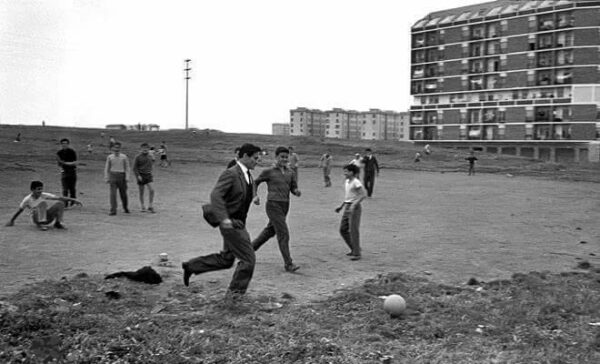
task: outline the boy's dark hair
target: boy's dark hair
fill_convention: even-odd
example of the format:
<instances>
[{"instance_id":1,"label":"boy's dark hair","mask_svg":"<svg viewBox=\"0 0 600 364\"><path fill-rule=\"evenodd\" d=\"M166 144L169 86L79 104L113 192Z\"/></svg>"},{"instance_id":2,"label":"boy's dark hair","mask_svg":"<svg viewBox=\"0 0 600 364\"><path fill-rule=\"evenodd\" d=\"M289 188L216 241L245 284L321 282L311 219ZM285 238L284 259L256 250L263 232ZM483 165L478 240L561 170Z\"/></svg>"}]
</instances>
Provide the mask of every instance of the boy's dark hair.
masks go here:
<instances>
[{"instance_id":1,"label":"boy's dark hair","mask_svg":"<svg viewBox=\"0 0 600 364\"><path fill-rule=\"evenodd\" d=\"M113 146L117 146L121 147L122 145L120 142L116 141L113 145Z\"/></svg>"},{"instance_id":2,"label":"boy's dark hair","mask_svg":"<svg viewBox=\"0 0 600 364\"><path fill-rule=\"evenodd\" d=\"M371 152L372 151L371 148L366 148L365 151L367 152Z\"/></svg>"},{"instance_id":3,"label":"boy's dark hair","mask_svg":"<svg viewBox=\"0 0 600 364\"><path fill-rule=\"evenodd\" d=\"M70 140L67 138L63 138L60 140L60 144L64 143L62 142L68 142L66 143L70 144Z\"/></svg>"},{"instance_id":4,"label":"boy's dark hair","mask_svg":"<svg viewBox=\"0 0 600 364\"><path fill-rule=\"evenodd\" d=\"M346 165L342 168L351 172L355 175L359 174L360 170L359 167L354 164L348 164Z\"/></svg>"},{"instance_id":5,"label":"boy's dark hair","mask_svg":"<svg viewBox=\"0 0 600 364\"><path fill-rule=\"evenodd\" d=\"M277 156L281 153L288 153L289 155L289 149L285 147L281 146L279 147L277 147L275 151L275 155Z\"/></svg>"},{"instance_id":6,"label":"boy's dark hair","mask_svg":"<svg viewBox=\"0 0 600 364\"><path fill-rule=\"evenodd\" d=\"M43 182L36 180L35 180L31 182L30 186L30 190L33 190L39 187L43 187Z\"/></svg>"},{"instance_id":7,"label":"boy's dark hair","mask_svg":"<svg viewBox=\"0 0 600 364\"><path fill-rule=\"evenodd\" d=\"M241 158L245 155L251 156L261 151L261 148L252 144L248 143L244 143L240 148L238 152L238 157Z\"/></svg>"},{"instance_id":8,"label":"boy's dark hair","mask_svg":"<svg viewBox=\"0 0 600 364\"><path fill-rule=\"evenodd\" d=\"M143 143L139 146L142 147L149 147L149 144L147 143Z\"/></svg>"}]
</instances>

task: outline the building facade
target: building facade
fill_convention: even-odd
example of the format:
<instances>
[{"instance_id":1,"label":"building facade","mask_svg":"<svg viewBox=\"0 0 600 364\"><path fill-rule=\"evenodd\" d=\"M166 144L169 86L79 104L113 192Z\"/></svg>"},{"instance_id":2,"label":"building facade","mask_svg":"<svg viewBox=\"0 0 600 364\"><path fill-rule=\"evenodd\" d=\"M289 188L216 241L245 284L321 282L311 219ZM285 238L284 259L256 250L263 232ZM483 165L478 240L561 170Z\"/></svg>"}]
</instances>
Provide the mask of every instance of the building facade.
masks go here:
<instances>
[{"instance_id":1,"label":"building facade","mask_svg":"<svg viewBox=\"0 0 600 364\"><path fill-rule=\"evenodd\" d=\"M273 123L272 126L272 135L289 136L290 134L290 124L286 123Z\"/></svg>"},{"instance_id":2,"label":"building facade","mask_svg":"<svg viewBox=\"0 0 600 364\"><path fill-rule=\"evenodd\" d=\"M290 135L305 136L312 136L343 139L366 140L408 140L408 121L409 117L407 112L386 111L377 109L371 109L364 112L337 108L325 111L300 107L290 111Z\"/></svg>"},{"instance_id":3,"label":"building facade","mask_svg":"<svg viewBox=\"0 0 600 364\"><path fill-rule=\"evenodd\" d=\"M512 141L540 145L545 143L570 142L587 142L599 139L600 119L600 1L567 1L563 0L529 1L497 0L476 5L434 12L419 21L412 27L411 72L411 93L413 100L410 110L409 139L416 141L461 141L487 143Z\"/></svg>"}]
</instances>

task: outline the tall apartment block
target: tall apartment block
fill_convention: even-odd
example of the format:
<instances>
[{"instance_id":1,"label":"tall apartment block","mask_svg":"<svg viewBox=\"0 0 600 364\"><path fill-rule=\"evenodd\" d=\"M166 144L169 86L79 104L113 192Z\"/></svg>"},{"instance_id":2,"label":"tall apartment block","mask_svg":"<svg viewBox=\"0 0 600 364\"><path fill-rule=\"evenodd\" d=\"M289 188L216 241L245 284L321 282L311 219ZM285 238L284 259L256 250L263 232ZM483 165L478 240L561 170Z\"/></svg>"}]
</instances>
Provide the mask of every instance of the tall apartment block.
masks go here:
<instances>
[{"instance_id":1,"label":"tall apartment block","mask_svg":"<svg viewBox=\"0 0 600 364\"><path fill-rule=\"evenodd\" d=\"M373 109L366 111L358 111L336 108L325 111L300 107L290 111L290 135L296 135L313 136L344 139L385 140L407 140L409 123L408 113Z\"/></svg>"},{"instance_id":2,"label":"tall apartment block","mask_svg":"<svg viewBox=\"0 0 600 364\"><path fill-rule=\"evenodd\" d=\"M600 1L567 1L563 0L529 1L498 0L479 4L435 12L418 21L412 28L411 77L410 139L415 141L476 142L482 145L499 145L510 140L520 147L583 143L598 140L600 135ZM534 158L540 151L536 147L530 150ZM574 149L576 158L580 149Z\"/></svg>"}]
</instances>

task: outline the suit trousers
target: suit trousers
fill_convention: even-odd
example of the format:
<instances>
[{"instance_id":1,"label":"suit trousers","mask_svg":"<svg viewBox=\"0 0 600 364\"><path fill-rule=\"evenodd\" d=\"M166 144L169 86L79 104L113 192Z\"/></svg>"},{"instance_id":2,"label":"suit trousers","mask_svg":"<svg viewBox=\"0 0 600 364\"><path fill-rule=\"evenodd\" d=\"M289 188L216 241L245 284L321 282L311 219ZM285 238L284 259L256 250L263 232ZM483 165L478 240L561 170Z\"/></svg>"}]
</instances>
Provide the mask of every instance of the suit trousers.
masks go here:
<instances>
[{"instance_id":1,"label":"suit trousers","mask_svg":"<svg viewBox=\"0 0 600 364\"><path fill-rule=\"evenodd\" d=\"M375 172L373 171L366 171L365 169L364 176L364 183L363 183L369 197L372 195L374 186L375 178Z\"/></svg>"},{"instance_id":2,"label":"suit trousers","mask_svg":"<svg viewBox=\"0 0 600 364\"><path fill-rule=\"evenodd\" d=\"M239 261L234 273L229 287L229 291L236 294L244 294L252 278L255 266L255 253L251 243L249 234L245 228L241 229L226 229L219 227L223 240L223 248L221 252L195 258L190 260L187 267L190 272L195 274L231 268L234 263L236 257Z\"/></svg>"},{"instance_id":3,"label":"suit trousers","mask_svg":"<svg viewBox=\"0 0 600 364\"><path fill-rule=\"evenodd\" d=\"M292 266L292 259L290 253L289 242L290 237L286 219L289 209L290 203L289 201L274 201L268 200L266 204L266 211L269 221L267 225L258 236L252 242L253 249L256 251L271 238L276 235L278 242L280 251L286 266Z\"/></svg>"},{"instance_id":4,"label":"suit trousers","mask_svg":"<svg viewBox=\"0 0 600 364\"><path fill-rule=\"evenodd\" d=\"M340 225L340 233L346 243L351 250L352 255L359 256L361 255L360 243L359 234L359 229L362 209L360 204L357 204L353 211L350 208L350 204L346 204L344 208L342 219Z\"/></svg>"},{"instance_id":5,"label":"suit trousers","mask_svg":"<svg viewBox=\"0 0 600 364\"><path fill-rule=\"evenodd\" d=\"M118 189L122 204L123 210L128 210L127 181L126 183L125 173L119 172L111 172L109 177L110 191L110 212L116 213L117 207L117 199L116 194Z\"/></svg>"}]
</instances>

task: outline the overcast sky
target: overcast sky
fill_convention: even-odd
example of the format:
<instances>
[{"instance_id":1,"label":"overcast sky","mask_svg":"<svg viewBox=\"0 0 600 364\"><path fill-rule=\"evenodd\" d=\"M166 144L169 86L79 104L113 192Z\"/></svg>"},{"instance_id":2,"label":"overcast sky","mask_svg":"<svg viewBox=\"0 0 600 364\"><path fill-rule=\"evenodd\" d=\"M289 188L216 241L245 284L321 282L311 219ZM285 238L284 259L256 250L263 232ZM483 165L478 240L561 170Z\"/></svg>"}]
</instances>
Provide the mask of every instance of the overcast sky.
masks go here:
<instances>
[{"instance_id":1,"label":"overcast sky","mask_svg":"<svg viewBox=\"0 0 600 364\"><path fill-rule=\"evenodd\" d=\"M101 127L113 123L157 123L164 129L185 127L185 102L184 59L192 59L189 87L189 127L220 129L227 132L271 133L271 123L289 122L289 109L301 106L326 110L335 107L363 111L371 108L404 111L409 107L410 27L429 12L484 2L469 0L296 0L0 0L0 124L40 124L44 119L47 125Z\"/></svg>"}]
</instances>

